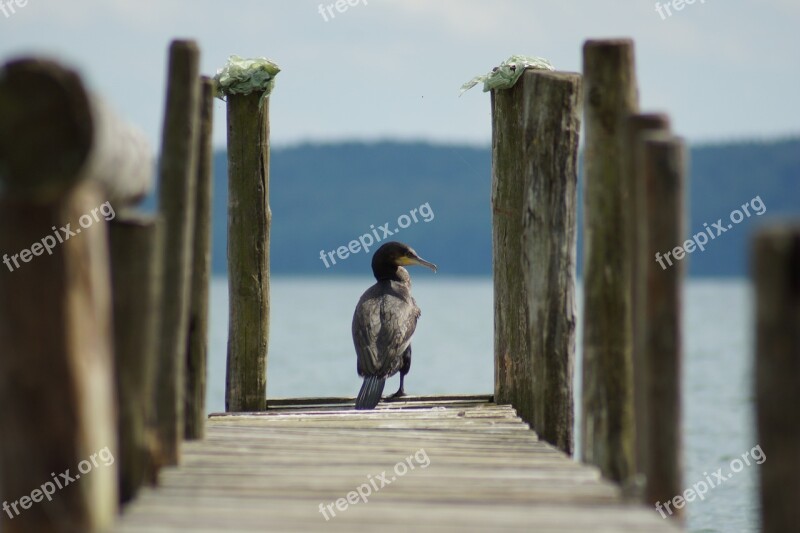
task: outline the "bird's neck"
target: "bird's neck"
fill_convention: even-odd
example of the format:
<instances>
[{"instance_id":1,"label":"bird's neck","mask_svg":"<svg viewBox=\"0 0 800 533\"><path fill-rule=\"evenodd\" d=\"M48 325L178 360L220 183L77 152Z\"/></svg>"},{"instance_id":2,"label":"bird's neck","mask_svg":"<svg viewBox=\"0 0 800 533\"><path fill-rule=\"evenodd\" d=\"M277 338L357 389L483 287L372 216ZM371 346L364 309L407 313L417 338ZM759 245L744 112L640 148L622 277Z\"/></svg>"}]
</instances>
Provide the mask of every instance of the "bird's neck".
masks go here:
<instances>
[{"instance_id":1,"label":"bird's neck","mask_svg":"<svg viewBox=\"0 0 800 533\"><path fill-rule=\"evenodd\" d=\"M396 281L410 285L411 278L407 270L401 266L394 266L390 269L384 269L379 271L375 271L374 275L377 281Z\"/></svg>"}]
</instances>

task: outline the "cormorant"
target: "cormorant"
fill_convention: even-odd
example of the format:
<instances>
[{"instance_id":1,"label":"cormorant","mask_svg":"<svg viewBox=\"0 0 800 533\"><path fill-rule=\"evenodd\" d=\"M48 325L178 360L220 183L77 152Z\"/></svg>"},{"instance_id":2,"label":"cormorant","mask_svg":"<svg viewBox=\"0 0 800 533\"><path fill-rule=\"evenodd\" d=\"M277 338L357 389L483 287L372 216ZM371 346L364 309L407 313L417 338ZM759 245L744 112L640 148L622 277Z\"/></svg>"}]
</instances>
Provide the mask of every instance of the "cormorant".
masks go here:
<instances>
[{"instance_id":1,"label":"cormorant","mask_svg":"<svg viewBox=\"0 0 800 533\"><path fill-rule=\"evenodd\" d=\"M403 266L414 265L425 266L436 272L436 265L420 258L414 250L407 245L399 242L386 242L373 255L371 266L377 282L364 292L356 307L352 324L352 334L357 356L357 372L364 380L355 403L355 409L372 409L380 402L386 379L400 371L400 387L392 398L404 396L403 381L410 368L411 356L410 343L420 312L411 294L411 281L409 273Z\"/></svg>"}]
</instances>

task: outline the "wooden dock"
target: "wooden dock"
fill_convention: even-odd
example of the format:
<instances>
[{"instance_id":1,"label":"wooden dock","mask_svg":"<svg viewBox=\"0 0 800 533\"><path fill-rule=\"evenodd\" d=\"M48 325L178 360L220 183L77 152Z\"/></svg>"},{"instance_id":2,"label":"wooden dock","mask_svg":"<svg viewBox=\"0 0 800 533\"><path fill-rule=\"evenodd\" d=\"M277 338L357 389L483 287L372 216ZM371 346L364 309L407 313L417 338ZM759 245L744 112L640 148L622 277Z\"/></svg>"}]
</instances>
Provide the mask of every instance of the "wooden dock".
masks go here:
<instances>
[{"instance_id":1,"label":"wooden dock","mask_svg":"<svg viewBox=\"0 0 800 533\"><path fill-rule=\"evenodd\" d=\"M436 397L410 397L404 402L382 404L373 412L354 411L346 399L280 401L264 413L211 415L205 440L185 443L180 466L162 470L159 488L146 490L122 512L116 532L185 531L495 531L500 530L578 532L679 531L677 527L644 506L625 503L616 485L602 479L597 468L579 464L550 445L540 441L510 406L494 404L489 396ZM368 500L354 496L359 487Z\"/></svg>"}]
</instances>

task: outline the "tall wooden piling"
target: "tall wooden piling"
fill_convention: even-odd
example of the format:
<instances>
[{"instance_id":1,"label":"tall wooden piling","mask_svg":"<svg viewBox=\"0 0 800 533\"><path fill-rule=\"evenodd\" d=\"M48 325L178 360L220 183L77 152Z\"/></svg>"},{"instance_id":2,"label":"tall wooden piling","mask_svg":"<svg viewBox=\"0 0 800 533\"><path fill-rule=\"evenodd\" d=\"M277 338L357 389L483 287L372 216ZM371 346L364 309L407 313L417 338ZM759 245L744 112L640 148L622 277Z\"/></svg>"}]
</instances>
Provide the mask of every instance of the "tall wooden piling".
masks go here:
<instances>
[{"instance_id":1,"label":"tall wooden piling","mask_svg":"<svg viewBox=\"0 0 800 533\"><path fill-rule=\"evenodd\" d=\"M185 408L185 438L189 440L203 438L206 417L205 406L208 341L208 314L209 286L211 275L211 212L213 165L212 126L214 88L212 79L203 76L201 83L200 116L197 155L197 169L192 272L187 348Z\"/></svg>"},{"instance_id":2,"label":"tall wooden piling","mask_svg":"<svg viewBox=\"0 0 800 533\"><path fill-rule=\"evenodd\" d=\"M584 169L585 245L584 262L584 293L582 454L583 460L599 467L604 476L619 482L628 478L634 470L634 423L632 396L631 328L629 287L631 270L630 243L626 238L626 200L629 195L624 179L625 163L623 147L626 117L639 109L635 76L633 43L629 40L590 40L585 43L583 50L585 129Z\"/></svg>"},{"instance_id":3,"label":"tall wooden piling","mask_svg":"<svg viewBox=\"0 0 800 533\"><path fill-rule=\"evenodd\" d=\"M151 182L152 155L143 136L113 115L98 99L90 94L77 73L51 61L29 58L6 63L0 73L0 156L4 171L0 173L0 321L0 487L11 512L0 511L0 529L7 532L92 531L108 529L117 511L117 430L112 365L111 304L107 224L117 210L146 194Z\"/></svg>"},{"instance_id":4,"label":"tall wooden piling","mask_svg":"<svg viewBox=\"0 0 800 533\"><path fill-rule=\"evenodd\" d=\"M643 178L644 201L643 207L646 236L639 260L644 269L647 297L641 310L643 327L644 395L644 403L652 420L646 427L644 468L645 480L644 494L646 503L666 502L683 492L681 469L681 416L680 383L682 352L682 285L686 266L678 247L687 247L690 241L685 241L686 215L684 198L686 157L683 141L664 132L652 132L644 135L639 146L640 173ZM682 509L676 507L672 516L681 519ZM672 262L657 259L667 253L671 254Z\"/></svg>"},{"instance_id":5,"label":"tall wooden piling","mask_svg":"<svg viewBox=\"0 0 800 533\"><path fill-rule=\"evenodd\" d=\"M266 406L266 373L269 325L269 242L271 219L269 204L269 97L263 98L261 93L235 94L227 96L228 144L228 244L229 324L226 382L226 411L253 411L264 410Z\"/></svg>"},{"instance_id":6,"label":"tall wooden piling","mask_svg":"<svg viewBox=\"0 0 800 533\"><path fill-rule=\"evenodd\" d=\"M155 447L155 387L160 319L162 263L159 220L150 216L121 213L110 223L110 247L114 329L115 375L117 398L119 451L117 457L119 472L120 501L124 503L134 498L141 485L155 481L158 457Z\"/></svg>"},{"instance_id":7,"label":"tall wooden piling","mask_svg":"<svg viewBox=\"0 0 800 533\"><path fill-rule=\"evenodd\" d=\"M762 529L763 533L776 533L796 530L800 521L800 413L800 402L800 224L775 226L761 231L755 238L751 257L752 273L755 284L756 332L755 382L758 443L766 460L759 464Z\"/></svg>"},{"instance_id":8,"label":"tall wooden piling","mask_svg":"<svg viewBox=\"0 0 800 533\"><path fill-rule=\"evenodd\" d=\"M641 263L642 250L645 246L647 225L646 224L644 180L641 170L642 138L647 132L669 131L669 117L663 113L632 114L627 118L625 129L626 140L624 148L626 191L628 195L624 212L626 237L629 241L631 265L630 285L633 385L633 402L635 434L635 473L638 478L628 480L630 485L640 488L646 468L647 426L657 419L651 415L645 404L647 386L646 382L647 372L643 355L644 345L642 311L646 305L647 290L646 285L646 270Z\"/></svg>"},{"instance_id":9,"label":"tall wooden piling","mask_svg":"<svg viewBox=\"0 0 800 533\"><path fill-rule=\"evenodd\" d=\"M172 41L170 48L165 113L162 140L159 189L159 209L164 221L163 256L164 263L159 360L157 387L157 413L159 444L163 464L177 464L180 453L180 444L184 434L184 421L185 368L191 279L195 199L196 159L200 89L199 78L199 49L193 41Z\"/></svg>"},{"instance_id":10,"label":"tall wooden piling","mask_svg":"<svg viewBox=\"0 0 800 533\"><path fill-rule=\"evenodd\" d=\"M577 151L580 126L580 74L527 70L511 89L492 91L493 161L492 185L495 317L495 398L498 403L511 403L523 419L530 422L541 438L572 454L574 412L572 383L575 347L575 276Z\"/></svg>"}]
</instances>

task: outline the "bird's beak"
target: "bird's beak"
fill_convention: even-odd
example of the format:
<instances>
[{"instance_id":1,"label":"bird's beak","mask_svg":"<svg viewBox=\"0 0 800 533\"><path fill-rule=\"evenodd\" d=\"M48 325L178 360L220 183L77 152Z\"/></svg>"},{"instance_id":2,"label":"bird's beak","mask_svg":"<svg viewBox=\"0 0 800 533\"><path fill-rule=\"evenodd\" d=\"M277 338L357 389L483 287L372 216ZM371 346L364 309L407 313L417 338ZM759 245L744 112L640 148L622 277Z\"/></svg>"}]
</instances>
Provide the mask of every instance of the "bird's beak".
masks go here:
<instances>
[{"instance_id":1,"label":"bird's beak","mask_svg":"<svg viewBox=\"0 0 800 533\"><path fill-rule=\"evenodd\" d=\"M401 258L401 261L404 266L409 265L415 265L424 266L430 269L434 272L437 272L437 267L436 265L421 258L417 256L413 257L405 257Z\"/></svg>"}]
</instances>

